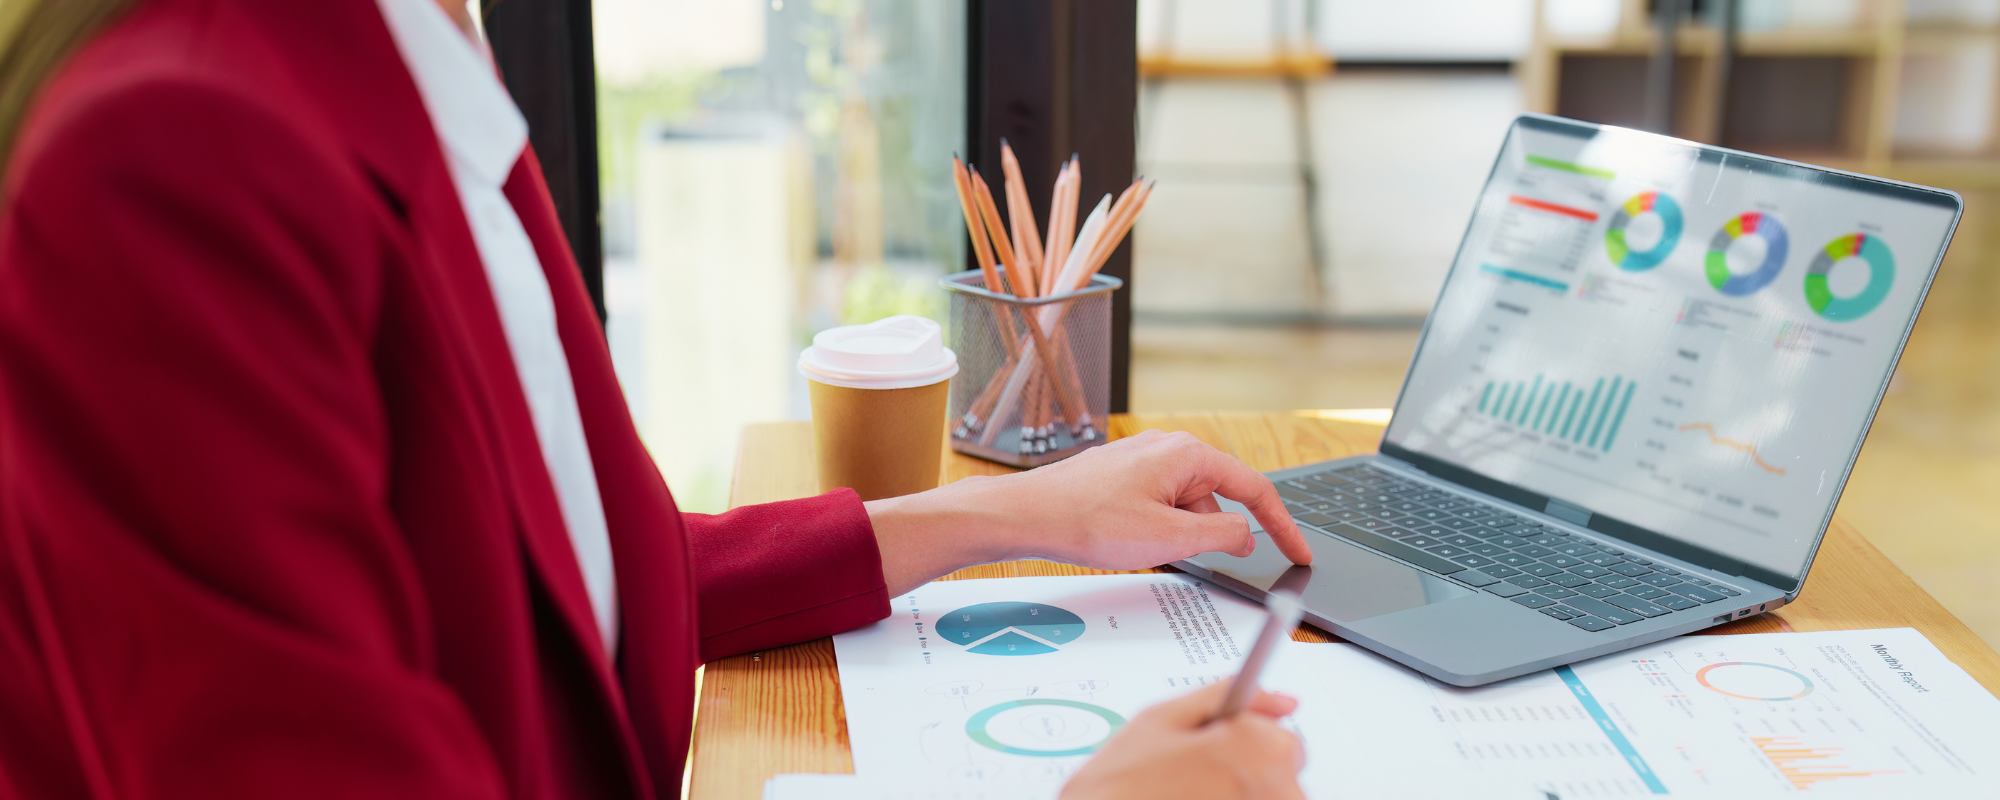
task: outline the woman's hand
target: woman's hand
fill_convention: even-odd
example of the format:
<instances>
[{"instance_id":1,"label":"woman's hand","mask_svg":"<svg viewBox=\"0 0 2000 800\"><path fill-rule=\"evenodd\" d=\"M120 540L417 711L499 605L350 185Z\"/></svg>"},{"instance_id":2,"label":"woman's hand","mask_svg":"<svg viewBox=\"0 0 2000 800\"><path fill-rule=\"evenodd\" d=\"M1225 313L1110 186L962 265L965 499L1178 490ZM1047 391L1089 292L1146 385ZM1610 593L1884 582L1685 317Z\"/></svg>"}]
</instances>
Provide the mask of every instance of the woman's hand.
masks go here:
<instances>
[{"instance_id":1,"label":"woman's hand","mask_svg":"<svg viewBox=\"0 0 2000 800\"><path fill-rule=\"evenodd\" d=\"M1311 552L1269 479L1189 434L1148 431L1035 470L1007 476L969 478L928 492L867 503L881 549L885 576L892 594L899 594L947 572L969 565L1022 558L1042 558L1104 569L1149 568L1211 550L1247 557L1256 543L1244 518L1221 510L1213 496L1218 494L1247 506L1282 552L1297 564L1310 563Z\"/></svg>"},{"instance_id":2,"label":"woman's hand","mask_svg":"<svg viewBox=\"0 0 2000 800\"><path fill-rule=\"evenodd\" d=\"M1064 787L1061 800L1107 800L1173 798L1212 800L1304 798L1296 777L1305 764L1304 749L1298 738L1275 722L1296 709L1297 700L1260 691L1242 714L1227 720L1208 721L1222 702L1228 683L1219 683L1157 705L1135 716Z\"/></svg>"}]
</instances>

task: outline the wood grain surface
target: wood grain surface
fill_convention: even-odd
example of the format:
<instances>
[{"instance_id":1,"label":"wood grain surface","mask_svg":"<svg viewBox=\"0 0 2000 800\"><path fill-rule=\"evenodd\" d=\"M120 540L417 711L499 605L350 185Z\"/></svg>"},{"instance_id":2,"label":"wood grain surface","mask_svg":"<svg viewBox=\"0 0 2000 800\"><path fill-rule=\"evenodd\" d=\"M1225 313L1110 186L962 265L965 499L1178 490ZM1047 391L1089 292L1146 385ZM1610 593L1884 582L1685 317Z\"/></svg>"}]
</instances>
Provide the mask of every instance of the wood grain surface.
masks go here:
<instances>
[{"instance_id":1,"label":"wood grain surface","mask_svg":"<svg viewBox=\"0 0 2000 800\"><path fill-rule=\"evenodd\" d=\"M852 762L831 639L820 640L719 660L705 666L692 743L690 797L702 800L756 800L770 775L795 772L851 773ZM2000 694L2000 656L1916 585L1841 518L1836 518L1799 600L1786 608L1705 631L1722 634L1915 627L1989 690ZM1263 472L1374 451L1383 432L1380 425L1343 420L1338 412L1188 413L1115 416L1108 425L1114 439L1152 428L1187 431ZM808 496L817 493L810 424L803 421L749 425L743 433L731 495L731 507ZM945 579L1104 573L1047 561L1019 561L968 568ZM1015 471L1010 468L954 454L945 458L943 480ZM1319 630L1303 625L1293 638L1305 641L1338 641Z\"/></svg>"}]
</instances>

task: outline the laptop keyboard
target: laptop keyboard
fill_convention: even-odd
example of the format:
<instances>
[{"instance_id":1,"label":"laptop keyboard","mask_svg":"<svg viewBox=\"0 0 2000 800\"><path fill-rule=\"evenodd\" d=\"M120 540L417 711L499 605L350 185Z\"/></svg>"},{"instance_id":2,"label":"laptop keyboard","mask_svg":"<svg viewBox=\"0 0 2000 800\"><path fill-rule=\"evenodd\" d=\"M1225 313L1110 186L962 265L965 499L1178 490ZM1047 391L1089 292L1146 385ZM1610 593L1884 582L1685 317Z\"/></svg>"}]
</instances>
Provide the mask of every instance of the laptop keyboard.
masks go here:
<instances>
[{"instance_id":1,"label":"laptop keyboard","mask_svg":"<svg viewBox=\"0 0 2000 800\"><path fill-rule=\"evenodd\" d=\"M1598 632L1740 596L1739 590L1689 575L1640 555L1577 537L1525 517L1362 464L1276 482L1295 520L1501 597L1587 631Z\"/></svg>"}]
</instances>

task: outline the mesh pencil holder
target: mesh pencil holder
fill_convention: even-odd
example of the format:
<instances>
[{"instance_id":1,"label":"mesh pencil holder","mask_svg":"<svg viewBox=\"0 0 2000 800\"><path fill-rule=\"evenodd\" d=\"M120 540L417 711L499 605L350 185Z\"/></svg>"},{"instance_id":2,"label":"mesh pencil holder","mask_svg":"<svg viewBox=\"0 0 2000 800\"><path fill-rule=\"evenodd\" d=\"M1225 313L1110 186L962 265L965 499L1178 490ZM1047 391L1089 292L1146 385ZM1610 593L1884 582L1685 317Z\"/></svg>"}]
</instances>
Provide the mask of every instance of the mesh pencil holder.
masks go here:
<instances>
[{"instance_id":1,"label":"mesh pencil holder","mask_svg":"<svg viewBox=\"0 0 2000 800\"><path fill-rule=\"evenodd\" d=\"M951 293L950 343L958 355L960 370L951 387L951 446L955 451L1004 464L1026 468L1054 462L1105 442L1109 400L1112 293L1123 285L1117 278L1097 274L1078 292L1025 299L987 289L982 271L972 270L943 277L940 284Z\"/></svg>"}]
</instances>

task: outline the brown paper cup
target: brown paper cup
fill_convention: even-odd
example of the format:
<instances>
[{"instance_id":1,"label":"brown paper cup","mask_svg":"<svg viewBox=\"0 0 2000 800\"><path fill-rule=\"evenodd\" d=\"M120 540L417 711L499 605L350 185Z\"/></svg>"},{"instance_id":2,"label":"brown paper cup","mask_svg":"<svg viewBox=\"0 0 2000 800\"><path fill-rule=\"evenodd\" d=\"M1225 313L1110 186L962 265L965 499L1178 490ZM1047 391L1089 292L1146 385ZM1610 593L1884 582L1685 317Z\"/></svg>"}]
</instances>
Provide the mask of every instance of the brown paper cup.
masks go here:
<instances>
[{"instance_id":1,"label":"brown paper cup","mask_svg":"<svg viewBox=\"0 0 2000 800\"><path fill-rule=\"evenodd\" d=\"M887 389L865 389L836 386L808 379L820 492L842 487L853 488L863 501L900 496L936 488L939 484L947 408L949 379L918 387Z\"/></svg>"}]
</instances>

